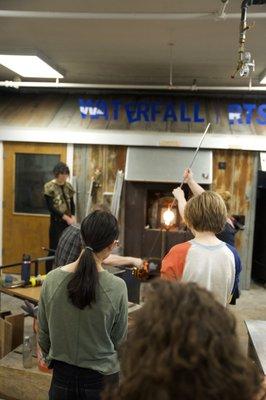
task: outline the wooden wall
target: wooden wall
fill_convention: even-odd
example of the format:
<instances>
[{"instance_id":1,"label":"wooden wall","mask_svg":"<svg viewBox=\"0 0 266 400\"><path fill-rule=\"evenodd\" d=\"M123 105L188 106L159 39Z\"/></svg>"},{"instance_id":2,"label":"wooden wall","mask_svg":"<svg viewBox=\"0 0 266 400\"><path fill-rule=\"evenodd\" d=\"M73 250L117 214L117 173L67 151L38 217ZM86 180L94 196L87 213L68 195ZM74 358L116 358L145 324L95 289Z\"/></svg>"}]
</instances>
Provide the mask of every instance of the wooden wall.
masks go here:
<instances>
[{"instance_id":1,"label":"wooden wall","mask_svg":"<svg viewBox=\"0 0 266 400\"><path fill-rule=\"evenodd\" d=\"M112 194L114 187L117 170L125 170L126 147L122 146L111 146L89 145L75 145L74 152L74 167L73 172L77 179L78 204L77 205L78 219L80 220L85 216L85 212L87 205L88 195L90 184L92 177L97 180L99 187L95 190L95 194L93 197L93 205L104 203L108 198L107 192Z\"/></svg>"},{"instance_id":2,"label":"wooden wall","mask_svg":"<svg viewBox=\"0 0 266 400\"><path fill-rule=\"evenodd\" d=\"M239 232L236 236L236 245L240 253L242 259L244 270L242 274L242 287L249 287L253 241L255 201L257 166L257 154L253 152L230 150L215 150L213 153L213 182L212 189L219 191L229 190L232 195L231 208L231 214L241 215L245 215L245 230ZM103 203L105 192L113 192L116 172L119 169L125 170L126 147L112 146L76 145L74 153L75 157L74 162L74 173L78 178L78 213L79 219L85 216L86 203L90 180L97 170L102 171L99 180L101 186L97 191L97 195L94 200L94 204L99 204ZM219 163L225 163L225 169L220 169ZM122 200L122 216L124 204Z\"/></svg>"},{"instance_id":3,"label":"wooden wall","mask_svg":"<svg viewBox=\"0 0 266 400\"><path fill-rule=\"evenodd\" d=\"M240 254L243 265L242 280L242 288L249 288L250 282L252 255L254 226L256 199L257 174L258 166L258 155L254 152L230 150L217 150L213 152L214 157L213 162L213 190L228 190L232 194L231 207L231 214L241 215L245 215L245 230L237 232L236 239L236 246ZM226 169L219 169L219 162L226 162Z\"/></svg>"},{"instance_id":4,"label":"wooden wall","mask_svg":"<svg viewBox=\"0 0 266 400\"><path fill-rule=\"evenodd\" d=\"M71 129L76 130L101 129L134 130L163 132L202 133L206 126L206 121L211 122L211 127L210 131L213 133L266 135L266 125L259 125L256 121L257 116L255 112L252 119L251 124L229 124L227 109L227 105L232 102L241 104L244 100L252 103L256 103L260 104L266 101L262 98L256 101L254 98L248 100L248 95L241 98L221 98L198 96L183 96L179 94L167 93L159 95L149 95L145 94L125 95L114 94L104 95L48 93L21 93L22 92L0 93L0 121L1 125L13 127L17 126L30 127ZM175 104L177 115L177 121L163 121L162 114L157 116L156 121L144 121L144 119L130 124L127 118L125 108L121 107L119 114L119 118L115 120L112 114L112 100L121 100L122 104L131 102L142 101L156 101L162 104L169 102ZM108 119L101 117L97 119L81 118L79 107L79 98L88 99L103 99L107 102L110 113ZM191 118L191 122L180 122L180 112L179 108L181 100L187 104L187 113ZM193 122L194 103L200 102L200 116L206 120L202 123L197 123ZM163 106L161 112L163 112Z\"/></svg>"},{"instance_id":5,"label":"wooden wall","mask_svg":"<svg viewBox=\"0 0 266 400\"><path fill-rule=\"evenodd\" d=\"M158 121L154 123L141 121L134 124L129 124L123 111L119 120L105 120L101 118L97 120L81 119L78 103L80 97L88 98L99 97L105 98L109 103L112 99L123 97L115 95L101 96L60 94L56 93L43 93L35 94L17 92L12 94L0 94L0 120L2 125L15 127L20 126L32 128L85 129L89 130L98 129L106 129L111 136L112 129L131 130L155 131L190 132L202 132L203 128L202 124L189 123L185 124ZM214 150L213 178L213 190L224 189L228 190L233 194L232 207L232 213L246 215L246 230L237 235L237 244L246 268L250 268L252 251L252 241L254 224L255 197L257 165L257 154L251 152L224 150ZM94 204L103 202L104 194L113 191L116 173L118 169L124 170L125 165L126 149L122 142L120 146L88 145L74 145L74 173L77 177L78 193L78 202L77 206L79 219L84 217L85 213L89 187L91 177L100 171L99 181L100 185L94 198ZM213 122L212 132L239 134L248 134L266 135L266 128L253 123L249 125L228 125L225 103L229 103L231 99L198 98L205 113L204 117ZM151 99L151 96L141 95L124 96L124 102L140 100ZM160 96L165 101L171 100L178 103L178 97L170 96ZM219 161L226 162L226 170L219 169L218 165ZM181 98L191 105L197 98ZM244 286L248 286L250 273L248 271ZM154 95L152 99L157 99Z\"/></svg>"}]
</instances>

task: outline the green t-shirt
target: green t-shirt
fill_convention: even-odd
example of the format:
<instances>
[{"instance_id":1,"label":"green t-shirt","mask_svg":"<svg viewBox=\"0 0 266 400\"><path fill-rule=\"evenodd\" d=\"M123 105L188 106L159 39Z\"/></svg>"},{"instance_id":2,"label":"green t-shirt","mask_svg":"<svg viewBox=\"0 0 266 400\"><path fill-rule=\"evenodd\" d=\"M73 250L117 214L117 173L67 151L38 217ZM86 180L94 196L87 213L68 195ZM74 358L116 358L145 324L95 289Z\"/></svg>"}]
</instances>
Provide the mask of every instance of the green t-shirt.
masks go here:
<instances>
[{"instance_id":1,"label":"green t-shirt","mask_svg":"<svg viewBox=\"0 0 266 400\"><path fill-rule=\"evenodd\" d=\"M124 281L105 270L99 273L99 284L96 294L96 302L90 307L86 307L82 310L74 306L68 297L67 285L71 277L72 273L57 268L48 274L42 288L39 304L38 319L40 328L38 340L43 353L48 363L53 359L65 362L72 365L95 370L107 375L119 372L119 364L117 354L117 348L126 335L128 318L128 308L127 289Z\"/></svg>"}]
</instances>

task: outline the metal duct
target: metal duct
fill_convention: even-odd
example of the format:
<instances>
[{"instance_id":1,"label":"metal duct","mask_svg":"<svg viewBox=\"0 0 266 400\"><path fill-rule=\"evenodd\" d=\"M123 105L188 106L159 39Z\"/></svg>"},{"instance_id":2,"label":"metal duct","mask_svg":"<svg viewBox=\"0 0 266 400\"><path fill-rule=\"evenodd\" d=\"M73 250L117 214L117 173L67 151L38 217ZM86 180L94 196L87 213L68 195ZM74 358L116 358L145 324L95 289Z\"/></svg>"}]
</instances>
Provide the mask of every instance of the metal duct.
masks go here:
<instances>
[{"instance_id":1,"label":"metal duct","mask_svg":"<svg viewBox=\"0 0 266 400\"><path fill-rule=\"evenodd\" d=\"M184 149L160 148L129 147L127 151L125 174L125 180L129 181L148 182L153 182L180 183L183 179L183 172L188 166L194 154L194 150ZM193 170L195 180L200 184L212 184L212 151L206 150L200 150L194 163Z\"/></svg>"},{"instance_id":2,"label":"metal duct","mask_svg":"<svg viewBox=\"0 0 266 400\"><path fill-rule=\"evenodd\" d=\"M165 90L170 92L173 91L192 91L196 92L209 91L215 91L219 92L221 91L234 92L232 91L241 92L254 92L258 91L262 92L266 91L266 86L199 86L193 85L189 86L173 85L174 86L166 85L153 85L131 84L96 84L86 83L48 82L36 81L28 82L6 81L0 81L0 87L13 88L18 89L21 87L34 88L47 88L70 89L70 88L77 89L107 89L130 90Z\"/></svg>"}]
</instances>

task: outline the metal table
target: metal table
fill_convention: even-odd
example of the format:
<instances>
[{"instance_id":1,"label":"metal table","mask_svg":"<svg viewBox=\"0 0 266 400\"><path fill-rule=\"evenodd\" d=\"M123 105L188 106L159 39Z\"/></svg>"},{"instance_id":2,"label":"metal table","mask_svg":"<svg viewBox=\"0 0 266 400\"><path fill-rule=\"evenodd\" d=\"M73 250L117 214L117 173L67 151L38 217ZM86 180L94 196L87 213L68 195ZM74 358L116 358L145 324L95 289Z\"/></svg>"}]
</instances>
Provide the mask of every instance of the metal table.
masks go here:
<instances>
[{"instance_id":1,"label":"metal table","mask_svg":"<svg viewBox=\"0 0 266 400\"><path fill-rule=\"evenodd\" d=\"M256 363L264 375L266 375L266 321L254 320L247 320L245 322L247 329L249 337L249 353Z\"/></svg>"}]
</instances>

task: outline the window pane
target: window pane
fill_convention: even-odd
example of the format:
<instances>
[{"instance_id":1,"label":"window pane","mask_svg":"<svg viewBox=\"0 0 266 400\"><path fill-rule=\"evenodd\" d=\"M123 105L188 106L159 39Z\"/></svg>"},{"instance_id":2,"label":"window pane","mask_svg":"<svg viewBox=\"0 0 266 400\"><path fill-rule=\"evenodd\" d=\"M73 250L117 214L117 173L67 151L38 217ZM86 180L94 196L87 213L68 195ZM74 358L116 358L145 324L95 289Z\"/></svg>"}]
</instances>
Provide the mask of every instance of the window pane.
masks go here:
<instances>
[{"instance_id":1,"label":"window pane","mask_svg":"<svg viewBox=\"0 0 266 400\"><path fill-rule=\"evenodd\" d=\"M52 171L54 167L60 160L60 155L34 154L26 154L16 153L15 160L15 204L14 211L18 213L41 214L48 214L43 192L43 184L52 179L53 175Z\"/></svg>"}]
</instances>

